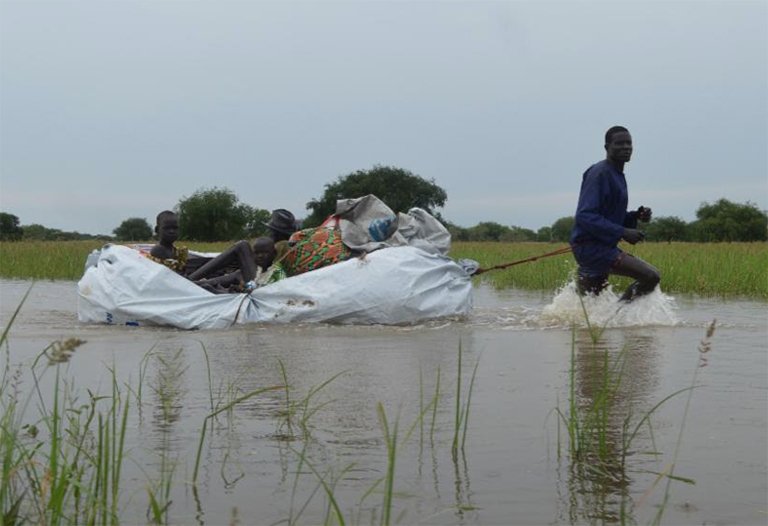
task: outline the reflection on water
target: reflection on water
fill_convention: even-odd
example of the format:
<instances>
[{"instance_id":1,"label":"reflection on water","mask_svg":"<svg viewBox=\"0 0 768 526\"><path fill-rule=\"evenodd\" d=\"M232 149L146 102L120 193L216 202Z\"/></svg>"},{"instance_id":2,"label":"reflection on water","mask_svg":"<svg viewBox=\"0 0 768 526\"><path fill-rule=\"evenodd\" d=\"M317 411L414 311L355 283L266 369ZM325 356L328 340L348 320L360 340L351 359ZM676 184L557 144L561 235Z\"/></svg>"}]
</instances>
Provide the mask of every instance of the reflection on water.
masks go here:
<instances>
[{"instance_id":1,"label":"reflection on water","mask_svg":"<svg viewBox=\"0 0 768 526\"><path fill-rule=\"evenodd\" d=\"M154 365L152 369L153 374L150 385L154 400L153 413L152 417L154 426L159 430L164 437L172 432L174 423L179 421L183 409L184 391L184 376L188 366L185 362L186 357L182 352L182 348L172 352L155 351L147 355Z\"/></svg>"},{"instance_id":2,"label":"reflection on water","mask_svg":"<svg viewBox=\"0 0 768 526\"><path fill-rule=\"evenodd\" d=\"M651 408L649 397L655 391L658 365L658 343L655 338L639 331L628 331L611 334L604 338L595 339L595 335L586 330L574 331L574 344L571 362L572 368L568 407L561 411L568 431L568 450L566 472L567 497L564 501L570 522L577 523L581 520L624 523L632 516L631 471L641 471L643 459L641 453L654 451L648 434L635 435L639 425Z\"/></svg>"},{"instance_id":3,"label":"reflection on water","mask_svg":"<svg viewBox=\"0 0 768 526\"><path fill-rule=\"evenodd\" d=\"M385 504L383 486L389 465L386 441L376 409L380 402L391 426L399 424L391 521L406 524L574 524L652 521L661 497L656 473L663 472L675 448L683 407L679 396L662 405L627 444L628 434L661 399L689 385L704 327L716 316L718 325L708 363L693 394L678 465L681 475L696 480L696 485L675 484L665 520L672 524L752 524L765 522L768 388L765 303L675 297L657 293L620 308L610 293L584 301L593 327L607 327L596 343L583 321L583 305L568 286L554 293L475 288L475 311L468 319L435 321L406 327L308 325L236 327L220 331L181 331L163 328L80 325L75 316L76 297L74 283L37 283L12 330L2 367L27 366L49 342L75 337L86 341L61 368L62 375L77 378L78 387L109 396L113 373L131 405L126 441L131 461L125 463L120 515L126 523L147 521L147 489L170 481L168 520L174 523L222 524L236 517L242 524L323 523L329 508L328 485L348 523L380 523ZM457 380L461 377L463 405L475 362L479 364L470 406L466 447L455 459L450 453L455 426ZM190 484L205 416L256 389L285 384L289 389L267 391L236 404L212 419L202 450L197 485ZM0 324L5 325L29 284L0 280ZM565 423L572 414L581 431L573 452ZM40 387L43 398L52 395L52 374L47 374ZM28 377L22 377L21 391L26 397L33 391ZM460 372L456 369L459 344L465 358Z\"/></svg>"}]
</instances>

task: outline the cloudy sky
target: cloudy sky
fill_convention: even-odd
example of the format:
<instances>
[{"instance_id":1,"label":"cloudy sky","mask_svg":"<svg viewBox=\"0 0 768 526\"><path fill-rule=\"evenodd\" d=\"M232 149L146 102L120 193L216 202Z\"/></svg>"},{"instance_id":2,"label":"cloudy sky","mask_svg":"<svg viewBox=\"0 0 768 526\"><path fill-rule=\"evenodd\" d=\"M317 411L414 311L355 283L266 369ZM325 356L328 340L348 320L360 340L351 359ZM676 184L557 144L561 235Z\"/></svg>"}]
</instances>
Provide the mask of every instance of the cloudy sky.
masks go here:
<instances>
[{"instance_id":1,"label":"cloudy sky","mask_svg":"<svg viewBox=\"0 0 768 526\"><path fill-rule=\"evenodd\" d=\"M574 212L582 171L604 156L603 133L610 125L623 124L633 133L636 154L626 169L631 206L652 205L655 216L678 216L689 222L700 204L724 198L768 208L768 11L767 1L418 1L71 1L1 0L0 5L0 210L18 215L21 223L91 233L109 233L129 216L149 219L200 188L227 187L246 203L259 208L290 208L299 218L306 214L305 205L338 177L379 164L401 167L443 186L449 196L442 215L463 227L490 221L536 229Z\"/></svg>"}]
</instances>

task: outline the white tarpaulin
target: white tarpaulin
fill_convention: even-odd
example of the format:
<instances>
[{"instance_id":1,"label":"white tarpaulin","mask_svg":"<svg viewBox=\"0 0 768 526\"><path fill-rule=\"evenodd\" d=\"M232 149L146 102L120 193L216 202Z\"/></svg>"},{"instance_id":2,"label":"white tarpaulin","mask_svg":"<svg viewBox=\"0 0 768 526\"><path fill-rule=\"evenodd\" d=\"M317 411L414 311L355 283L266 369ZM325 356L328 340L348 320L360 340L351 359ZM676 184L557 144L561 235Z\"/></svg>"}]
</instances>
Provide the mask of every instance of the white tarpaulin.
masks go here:
<instances>
[{"instance_id":1,"label":"white tarpaulin","mask_svg":"<svg viewBox=\"0 0 768 526\"><path fill-rule=\"evenodd\" d=\"M262 287L248 294L213 294L167 268L148 259L135 250L120 245L107 245L99 252L96 266L89 267L78 284L78 314L80 321L133 325L156 324L188 329L223 328L239 323L258 323L321 322L371 324L404 324L427 319L468 314L472 307L470 275L451 259L409 246L386 248L372 252L361 259L355 258Z\"/></svg>"},{"instance_id":2,"label":"white tarpaulin","mask_svg":"<svg viewBox=\"0 0 768 526\"><path fill-rule=\"evenodd\" d=\"M374 195L370 194L360 198L337 200L336 211L343 241L349 248L369 252L385 247L402 246L415 246L431 253L447 255L450 249L451 239L450 233L437 219L421 208L411 208L407 214L402 213L396 214L382 201Z\"/></svg>"}]
</instances>

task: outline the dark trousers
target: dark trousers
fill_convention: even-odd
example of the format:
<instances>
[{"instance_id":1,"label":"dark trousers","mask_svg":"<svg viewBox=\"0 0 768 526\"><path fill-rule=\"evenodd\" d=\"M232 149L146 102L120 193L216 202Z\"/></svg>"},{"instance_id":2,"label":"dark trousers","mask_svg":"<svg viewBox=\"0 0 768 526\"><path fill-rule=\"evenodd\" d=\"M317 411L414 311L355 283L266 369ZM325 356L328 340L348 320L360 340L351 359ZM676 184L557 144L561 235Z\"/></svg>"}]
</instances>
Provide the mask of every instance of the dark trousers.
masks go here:
<instances>
[{"instance_id":1,"label":"dark trousers","mask_svg":"<svg viewBox=\"0 0 768 526\"><path fill-rule=\"evenodd\" d=\"M635 298L652 292L660 281L660 274L656 268L640 259L635 257L630 254L622 252L612 265L608 274L594 276L588 276L579 272L577 285L580 294L591 293L597 295L608 285L608 279L609 273L628 277L636 279L627 289L619 300L624 301L631 301Z\"/></svg>"}]
</instances>

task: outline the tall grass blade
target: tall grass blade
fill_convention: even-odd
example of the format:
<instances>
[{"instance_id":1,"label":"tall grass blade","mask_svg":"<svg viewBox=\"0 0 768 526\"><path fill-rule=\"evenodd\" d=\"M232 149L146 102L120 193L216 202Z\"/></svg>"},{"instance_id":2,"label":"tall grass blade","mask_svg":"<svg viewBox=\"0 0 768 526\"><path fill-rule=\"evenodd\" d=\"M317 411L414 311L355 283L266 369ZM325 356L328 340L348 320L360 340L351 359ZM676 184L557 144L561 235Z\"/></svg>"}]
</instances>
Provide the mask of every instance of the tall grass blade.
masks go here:
<instances>
[{"instance_id":1,"label":"tall grass blade","mask_svg":"<svg viewBox=\"0 0 768 526\"><path fill-rule=\"evenodd\" d=\"M0 336L0 346L6 343L8 334L16 319L22 307L29 295L34 285L34 281L28 288L21 300L14 311Z\"/></svg>"},{"instance_id":2,"label":"tall grass blade","mask_svg":"<svg viewBox=\"0 0 768 526\"><path fill-rule=\"evenodd\" d=\"M205 359L207 376L209 397L210 407L211 412L214 411L213 389L211 369L209 356L206 347L204 343L200 341L200 345Z\"/></svg>"},{"instance_id":3,"label":"tall grass blade","mask_svg":"<svg viewBox=\"0 0 768 526\"><path fill-rule=\"evenodd\" d=\"M325 479L308 459L304 456L304 452L299 453L299 452L290 448L302 459L302 463L308 467L317 478L325 491L332 509L340 526L344 526L346 522L343 514L335 496L333 488L327 483ZM347 472L353 464L351 464L342 471L342 474Z\"/></svg>"},{"instance_id":4,"label":"tall grass blade","mask_svg":"<svg viewBox=\"0 0 768 526\"><path fill-rule=\"evenodd\" d=\"M461 387L462 365L462 344L460 340L458 350L457 378L456 385L455 418L454 421L454 432L451 450L453 460L456 462L458 458L458 453L459 435L461 424L462 415L461 408Z\"/></svg>"},{"instance_id":5,"label":"tall grass blade","mask_svg":"<svg viewBox=\"0 0 768 526\"><path fill-rule=\"evenodd\" d=\"M437 417L437 412L438 402L440 395L441 371L439 364L437 370L437 375L435 387L435 392L433 397L432 412L432 416L430 426L430 444L434 446L434 435Z\"/></svg>"},{"instance_id":6,"label":"tall grass blade","mask_svg":"<svg viewBox=\"0 0 768 526\"><path fill-rule=\"evenodd\" d=\"M196 485L199 469L201 456L206 434L208 423L211 419L220 414L247 400L265 392L276 390L285 388L282 386L271 386L252 391L242 396L237 398L228 404L210 413L204 418L198 446L193 473L192 483Z\"/></svg>"},{"instance_id":7,"label":"tall grass blade","mask_svg":"<svg viewBox=\"0 0 768 526\"><path fill-rule=\"evenodd\" d=\"M713 320L708 327L704 337L700 343L698 349L699 353L697 365L694 369L688 394L684 408L683 415L668 475L662 503L654 519L654 525L662 524L660 523L669 500L672 481L678 478L675 474L675 469L690 408L693 390L696 385L698 376L700 369L707 364L705 354L711 350L711 339L714 334L716 326L716 320Z\"/></svg>"},{"instance_id":8,"label":"tall grass blade","mask_svg":"<svg viewBox=\"0 0 768 526\"><path fill-rule=\"evenodd\" d=\"M479 363L479 356L475 363L471 377L468 391L467 398L464 410L463 423L463 429L461 443L461 450L464 451L465 447L469 418L471 403L472 395Z\"/></svg>"},{"instance_id":9,"label":"tall grass blade","mask_svg":"<svg viewBox=\"0 0 768 526\"><path fill-rule=\"evenodd\" d=\"M398 420L395 421L394 428L391 433L385 411L383 405L379 402L377 405L377 411L384 435L385 441L387 448L387 470L385 479L384 496L381 525L389 526L391 522L391 517L393 494L396 455L397 447Z\"/></svg>"}]
</instances>

